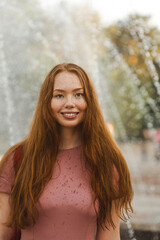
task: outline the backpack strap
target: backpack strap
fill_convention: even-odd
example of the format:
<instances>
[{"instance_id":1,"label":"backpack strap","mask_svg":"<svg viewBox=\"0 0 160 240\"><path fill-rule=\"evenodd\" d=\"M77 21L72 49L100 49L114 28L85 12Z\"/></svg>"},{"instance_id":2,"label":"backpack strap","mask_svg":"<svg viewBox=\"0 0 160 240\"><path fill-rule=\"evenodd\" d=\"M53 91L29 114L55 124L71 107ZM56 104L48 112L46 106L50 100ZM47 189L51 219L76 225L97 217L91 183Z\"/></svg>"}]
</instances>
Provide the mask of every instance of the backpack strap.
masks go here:
<instances>
[{"instance_id":1,"label":"backpack strap","mask_svg":"<svg viewBox=\"0 0 160 240\"><path fill-rule=\"evenodd\" d=\"M15 150L14 159L14 164L15 172L17 172L19 168L20 164L23 154L23 146L21 145Z\"/></svg>"},{"instance_id":2,"label":"backpack strap","mask_svg":"<svg viewBox=\"0 0 160 240\"><path fill-rule=\"evenodd\" d=\"M20 164L23 154L23 146L21 145L15 150L14 157L14 164L15 172L16 174L19 168ZM21 233L20 229L16 229L14 236L10 239L13 240L20 240L21 238Z\"/></svg>"},{"instance_id":3,"label":"backpack strap","mask_svg":"<svg viewBox=\"0 0 160 240\"><path fill-rule=\"evenodd\" d=\"M19 230L17 230L14 235L11 239L12 240L20 240L21 238L21 231Z\"/></svg>"}]
</instances>

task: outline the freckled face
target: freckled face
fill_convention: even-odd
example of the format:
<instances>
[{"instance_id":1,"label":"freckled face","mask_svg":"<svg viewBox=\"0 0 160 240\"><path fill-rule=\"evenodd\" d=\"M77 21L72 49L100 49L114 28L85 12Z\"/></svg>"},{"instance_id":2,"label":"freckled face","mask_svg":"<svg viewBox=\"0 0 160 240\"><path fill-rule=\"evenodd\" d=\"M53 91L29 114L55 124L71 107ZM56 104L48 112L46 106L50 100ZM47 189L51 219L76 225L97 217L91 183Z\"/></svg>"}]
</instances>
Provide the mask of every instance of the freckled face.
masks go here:
<instances>
[{"instance_id":1,"label":"freckled face","mask_svg":"<svg viewBox=\"0 0 160 240\"><path fill-rule=\"evenodd\" d=\"M60 73L56 75L54 85L53 92L53 96L51 102L51 106L53 113L54 117L59 124L64 127L77 127L84 120L86 108L87 108L87 105L84 94L84 90L80 81L77 75L76 74L65 71Z\"/></svg>"}]
</instances>

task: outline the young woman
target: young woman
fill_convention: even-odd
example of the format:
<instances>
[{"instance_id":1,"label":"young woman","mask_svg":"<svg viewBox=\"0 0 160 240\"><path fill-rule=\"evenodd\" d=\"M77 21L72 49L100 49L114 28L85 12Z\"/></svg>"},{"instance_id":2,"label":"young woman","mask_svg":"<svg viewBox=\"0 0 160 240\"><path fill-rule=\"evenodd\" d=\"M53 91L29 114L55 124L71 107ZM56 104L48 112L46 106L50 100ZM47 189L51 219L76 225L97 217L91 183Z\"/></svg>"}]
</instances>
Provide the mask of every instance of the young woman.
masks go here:
<instances>
[{"instance_id":1,"label":"young woman","mask_svg":"<svg viewBox=\"0 0 160 240\"><path fill-rule=\"evenodd\" d=\"M4 240L11 239L16 228L21 229L21 240L28 240L35 239L42 240L46 239L63 240L94 240L94 236L98 240L119 240L120 236L119 232L120 218L125 220L133 210L131 204L133 193L129 171L125 160L123 156L108 130L98 103L96 95L91 80L85 71L80 67L71 63L64 63L56 66L49 72L41 88L39 99L30 131L28 135L24 140L10 148L6 153L1 161L0 176L0 239ZM20 160L18 166L15 167L15 157L18 150Z\"/></svg>"}]
</instances>

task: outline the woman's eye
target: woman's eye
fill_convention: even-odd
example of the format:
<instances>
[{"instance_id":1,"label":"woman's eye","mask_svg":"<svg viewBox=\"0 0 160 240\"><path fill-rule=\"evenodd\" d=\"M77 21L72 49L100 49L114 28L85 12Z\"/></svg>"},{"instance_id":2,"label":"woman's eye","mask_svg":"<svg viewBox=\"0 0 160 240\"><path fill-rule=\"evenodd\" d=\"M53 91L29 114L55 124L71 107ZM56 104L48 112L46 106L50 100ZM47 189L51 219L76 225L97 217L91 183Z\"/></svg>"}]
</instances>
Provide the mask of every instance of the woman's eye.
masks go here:
<instances>
[{"instance_id":1,"label":"woman's eye","mask_svg":"<svg viewBox=\"0 0 160 240\"><path fill-rule=\"evenodd\" d=\"M82 93L78 93L77 92L76 97L80 97L85 95Z\"/></svg>"},{"instance_id":2,"label":"woman's eye","mask_svg":"<svg viewBox=\"0 0 160 240\"><path fill-rule=\"evenodd\" d=\"M57 98L62 98L64 96L62 94L58 94L54 96Z\"/></svg>"}]
</instances>

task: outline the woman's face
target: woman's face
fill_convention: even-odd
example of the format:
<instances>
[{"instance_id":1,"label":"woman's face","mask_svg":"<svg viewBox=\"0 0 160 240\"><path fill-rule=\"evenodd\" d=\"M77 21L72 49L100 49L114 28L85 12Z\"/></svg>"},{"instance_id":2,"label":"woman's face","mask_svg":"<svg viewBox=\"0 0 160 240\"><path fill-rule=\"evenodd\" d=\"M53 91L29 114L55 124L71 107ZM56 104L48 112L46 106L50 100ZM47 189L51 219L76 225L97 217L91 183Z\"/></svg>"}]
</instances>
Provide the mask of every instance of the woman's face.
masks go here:
<instances>
[{"instance_id":1,"label":"woman's face","mask_svg":"<svg viewBox=\"0 0 160 240\"><path fill-rule=\"evenodd\" d=\"M59 124L64 127L76 127L84 120L86 108L87 108L87 105L84 94L84 90L80 81L77 75L76 74L65 71L60 73L56 75L54 83L53 94L53 96L51 102L51 106L53 113L54 117Z\"/></svg>"}]
</instances>

